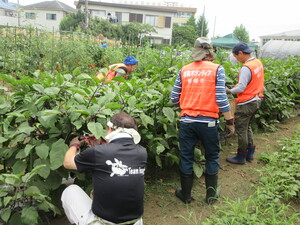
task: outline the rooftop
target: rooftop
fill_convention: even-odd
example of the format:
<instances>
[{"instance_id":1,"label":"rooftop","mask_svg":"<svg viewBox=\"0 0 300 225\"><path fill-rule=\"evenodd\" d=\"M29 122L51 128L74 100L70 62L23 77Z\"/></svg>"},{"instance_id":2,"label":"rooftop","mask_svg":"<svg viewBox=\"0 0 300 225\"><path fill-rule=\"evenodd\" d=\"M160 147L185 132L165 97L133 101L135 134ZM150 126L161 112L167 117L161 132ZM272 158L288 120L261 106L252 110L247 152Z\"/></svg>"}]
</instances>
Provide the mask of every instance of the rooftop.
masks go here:
<instances>
[{"instance_id":1,"label":"rooftop","mask_svg":"<svg viewBox=\"0 0 300 225\"><path fill-rule=\"evenodd\" d=\"M55 0L56 1L44 1L42 2L29 5L23 6L24 9L39 9L50 10L48 9L54 10L63 11L72 13L77 11L77 10L59 1Z\"/></svg>"},{"instance_id":2,"label":"rooftop","mask_svg":"<svg viewBox=\"0 0 300 225\"><path fill-rule=\"evenodd\" d=\"M300 37L300 29L298 30L288 31L274 34L259 36L262 37L287 37L285 36L290 37Z\"/></svg>"}]
</instances>

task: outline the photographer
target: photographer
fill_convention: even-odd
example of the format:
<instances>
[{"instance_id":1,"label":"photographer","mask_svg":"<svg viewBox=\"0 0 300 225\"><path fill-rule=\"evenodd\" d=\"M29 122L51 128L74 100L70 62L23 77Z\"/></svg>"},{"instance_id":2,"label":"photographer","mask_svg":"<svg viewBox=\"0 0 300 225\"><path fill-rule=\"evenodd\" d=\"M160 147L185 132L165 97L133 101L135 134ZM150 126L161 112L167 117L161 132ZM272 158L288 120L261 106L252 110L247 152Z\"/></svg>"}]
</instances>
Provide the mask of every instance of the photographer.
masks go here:
<instances>
[{"instance_id":1,"label":"photographer","mask_svg":"<svg viewBox=\"0 0 300 225\"><path fill-rule=\"evenodd\" d=\"M137 130L137 125L134 119L124 112L121 112L114 115L108 123L108 129L106 137L108 143L100 145L99 140L92 140L89 147L84 151L76 154L84 140L79 140L79 138L75 138L71 141L69 150L66 153L64 160L64 167L68 169L73 169L83 173L88 170L92 170L93 186L93 200L77 185L71 185L64 190L61 199L65 213L71 223L86 225L89 224L127 224L142 225L144 186L144 176L147 160L147 154L146 149L139 145L140 136Z\"/></svg>"}]
</instances>

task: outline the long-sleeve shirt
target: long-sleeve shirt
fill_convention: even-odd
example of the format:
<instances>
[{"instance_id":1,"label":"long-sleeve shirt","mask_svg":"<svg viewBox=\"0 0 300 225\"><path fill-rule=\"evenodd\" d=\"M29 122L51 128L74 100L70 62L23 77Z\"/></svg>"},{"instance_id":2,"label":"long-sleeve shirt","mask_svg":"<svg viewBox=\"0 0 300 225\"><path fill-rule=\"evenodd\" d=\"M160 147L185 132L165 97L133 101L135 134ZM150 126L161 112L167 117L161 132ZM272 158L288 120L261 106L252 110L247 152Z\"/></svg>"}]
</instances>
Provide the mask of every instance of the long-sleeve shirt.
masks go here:
<instances>
[{"instance_id":1,"label":"long-sleeve shirt","mask_svg":"<svg viewBox=\"0 0 300 225\"><path fill-rule=\"evenodd\" d=\"M216 80L216 101L219 108L220 112L226 112L230 110L230 105L227 97L225 85L225 72L223 67L219 66L217 71ZM179 71L170 97L172 102L176 107L180 107L180 99L182 88L181 75L180 77L181 71ZM196 117L186 116L180 117L180 121L187 122L187 123L196 122L208 123L214 121L218 121L216 118L200 116Z\"/></svg>"},{"instance_id":2,"label":"long-sleeve shirt","mask_svg":"<svg viewBox=\"0 0 300 225\"><path fill-rule=\"evenodd\" d=\"M240 71L239 79L239 83L233 88L229 91L233 94L237 94L242 93L250 82L252 77L251 72L251 71L247 66L243 66ZM237 104L240 105L246 104L255 100L259 100L261 99L257 96L248 101L240 103ZM251 58L246 61L249 61L255 59L253 58L255 57L251 57Z\"/></svg>"}]
</instances>

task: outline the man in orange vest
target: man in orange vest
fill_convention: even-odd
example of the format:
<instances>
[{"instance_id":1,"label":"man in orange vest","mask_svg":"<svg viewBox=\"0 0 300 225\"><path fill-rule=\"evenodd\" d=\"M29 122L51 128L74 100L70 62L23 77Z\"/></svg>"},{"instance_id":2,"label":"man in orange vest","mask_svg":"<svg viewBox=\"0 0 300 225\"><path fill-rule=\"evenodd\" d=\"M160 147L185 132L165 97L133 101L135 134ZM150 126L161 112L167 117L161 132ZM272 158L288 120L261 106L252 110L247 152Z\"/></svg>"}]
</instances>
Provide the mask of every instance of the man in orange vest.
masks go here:
<instances>
[{"instance_id":1,"label":"man in orange vest","mask_svg":"<svg viewBox=\"0 0 300 225\"><path fill-rule=\"evenodd\" d=\"M251 127L251 120L260 107L263 97L262 93L264 89L264 70L262 62L251 55L252 50L251 50L246 43L241 42L234 46L232 52L235 57L239 62L244 63L239 73L238 83L235 87L231 89L227 89L228 94L237 94L237 105L235 115L235 129L238 136L238 144L237 155L231 158L227 158L228 162L236 164L245 164L246 160L251 162L254 158L255 147L253 139L253 133Z\"/></svg>"},{"instance_id":2,"label":"man in orange vest","mask_svg":"<svg viewBox=\"0 0 300 225\"><path fill-rule=\"evenodd\" d=\"M133 56L129 56L125 58L123 63L119 63L115 64L109 66L109 71L105 74L106 80L104 81L113 81L111 80L115 77L122 77L126 78L126 77L129 73L133 72L138 64L138 60ZM104 77L100 72L97 76L98 79L100 80L104 78Z\"/></svg>"},{"instance_id":3,"label":"man in orange vest","mask_svg":"<svg viewBox=\"0 0 300 225\"><path fill-rule=\"evenodd\" d=\"M171 100L175 105L181 109L180 118L179 136L180 152L180 164L179 162L181 187L176 190L175 195L186 204L192 201L191 191L193 184L193 176L194 150L197 143L200 139L205 149L206 169L205 175L206 191L206 202L211 205L216 201L219 195L217 190L218 172L220 166L219 161L220 142L219 129L219 112L222 112L226 121L226 127L232 134L234 131L233 117L231 115L229 102L226 94L225 81L225 73L223 67L210 61L214 60L213 48L208 39L199 37L195 42L192 54L193 62L183 67L179 72L174 85L171 95Z\"/></svg>"}]
</instances>

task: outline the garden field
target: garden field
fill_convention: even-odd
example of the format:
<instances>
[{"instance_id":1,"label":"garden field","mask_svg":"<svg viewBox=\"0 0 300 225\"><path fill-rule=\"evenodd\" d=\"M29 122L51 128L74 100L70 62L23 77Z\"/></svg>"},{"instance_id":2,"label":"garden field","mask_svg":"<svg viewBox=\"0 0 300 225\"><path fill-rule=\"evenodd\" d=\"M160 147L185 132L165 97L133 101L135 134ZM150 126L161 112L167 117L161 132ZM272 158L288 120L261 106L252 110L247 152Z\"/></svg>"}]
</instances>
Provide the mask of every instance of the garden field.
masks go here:
<instances>
[{"instance_id":1,"label":"garden field","mask_svg":"<svg viewBox=\"0 0 300 225\"><path fill-rule=\"evenodd\" d=\"M65 185L61 181L71 176L76 177L75 182L89 193L91 189L91 176L63 169L63 158L71 138L91 132L97 138L104 136L107 120L118 111L123 110L127 112L137 120L142 138L141 144L148 150L148 166L146 176L145 203L144 221L146 225L163 224L299 224L300 185L299 126L300 72L300 58L292 56L280 61L275 59L262 59L265 69L265 98L253 124L259 157L243 166L230 165L225 162L225 158L234 154L236 147L236 137L224 139L224 118L220 117L220 130L222 141L220 183L222 199L214 206L208 206L203 203L204 193L203 167L204 159L201 145L196 147L194 171L197 178L193 190L194 202L186 206L174 198L174 190L180 185L177 167L179 159L178 140L178 120L179 112L171 103L169 97L177 74L181 67L190 62L190 50L182 46L163 46L156 48L150 45L142 46L110 46L106 49L101 48L94 40L86 36L75 34L50 34L32 30L21 31L10 28L0 28L0 102L0 222L12 225L68 224L61 209L60 197ZM125 79L120 77L114 79L122 84L112 82L104 84L95 77L98 72L106 73L108 65L120 62L128 55L134 55L139 61L137 69ZM227 85L232 87L237 81L237 75L241 65L232 66L227 60L228 52L219 49L215 62L219 63L225 67Z\"/></svg>"}]
</instances>

